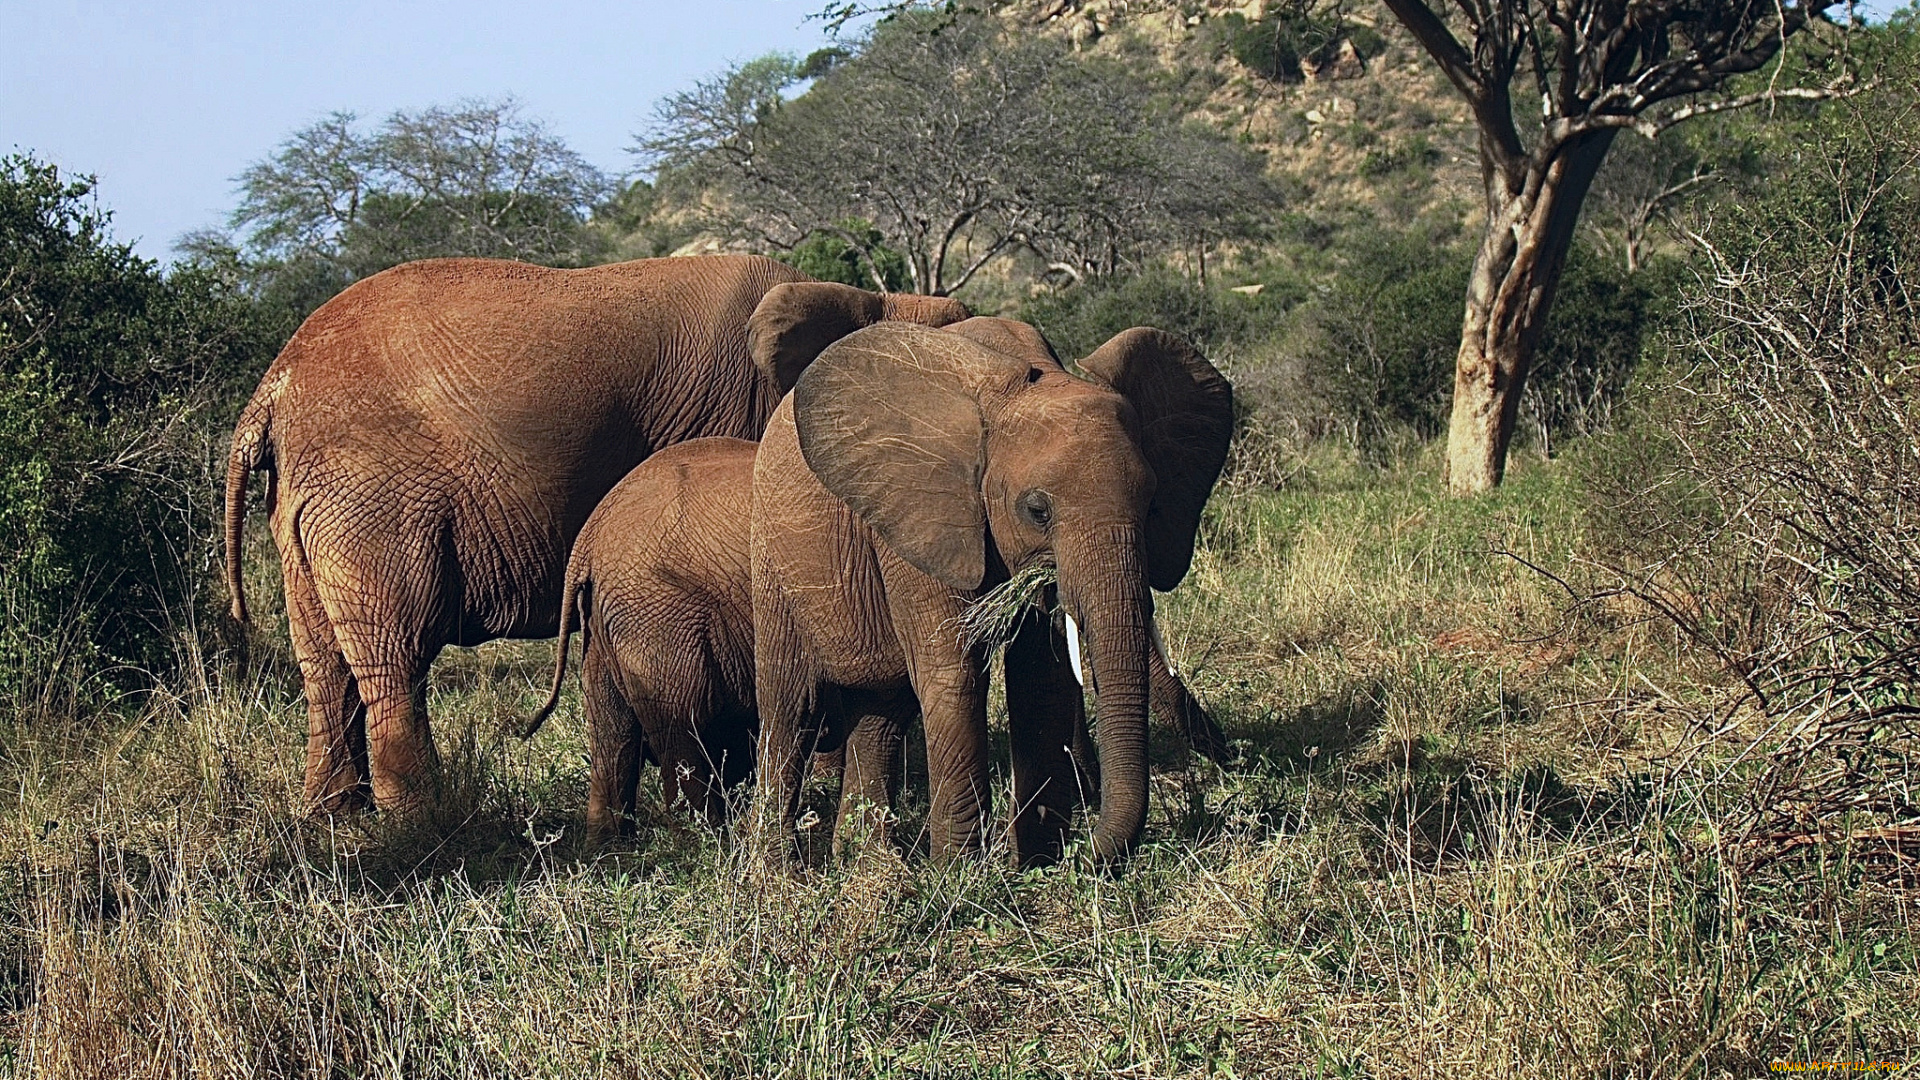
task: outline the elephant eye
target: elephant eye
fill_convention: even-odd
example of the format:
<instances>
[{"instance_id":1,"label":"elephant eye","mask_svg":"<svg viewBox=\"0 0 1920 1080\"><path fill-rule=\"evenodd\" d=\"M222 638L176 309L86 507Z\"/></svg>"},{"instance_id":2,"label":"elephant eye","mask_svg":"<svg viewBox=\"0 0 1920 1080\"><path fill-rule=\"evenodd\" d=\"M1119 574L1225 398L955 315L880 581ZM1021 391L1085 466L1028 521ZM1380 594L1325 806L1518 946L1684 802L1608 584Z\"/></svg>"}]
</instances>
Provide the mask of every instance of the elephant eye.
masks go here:
<instances>
[{"instance_id":1,"label":"elephant eye","mask_svg":"<svg viewBox=\"0 0 1920 1080\"><path fill-rule=\"evenodd\" d=\"M1022 494L1018 503L1021 514L1032 524L1042 529L1046 528L1050 525L1052 508L1050 498L1042 491L1035 489Z\"/></svg>"}]
</instances>

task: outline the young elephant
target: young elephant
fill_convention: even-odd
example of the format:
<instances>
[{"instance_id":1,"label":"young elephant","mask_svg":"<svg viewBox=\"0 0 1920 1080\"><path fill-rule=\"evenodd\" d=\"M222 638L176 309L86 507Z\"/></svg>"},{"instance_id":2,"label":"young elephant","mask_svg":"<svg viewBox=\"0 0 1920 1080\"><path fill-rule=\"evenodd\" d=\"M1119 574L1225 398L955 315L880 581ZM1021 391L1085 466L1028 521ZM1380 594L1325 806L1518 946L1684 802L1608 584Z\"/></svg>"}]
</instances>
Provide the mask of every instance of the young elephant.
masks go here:
<instances>
[{"instance_id":1,"label":"young elephant","mask_svg":"<svg viewBox=\"0 0 1920 1080\"><path fill-rule=\"evenodd\" d=\"M590 754L589 833L600 838L625 829L631 822L640 767L648 754L661 765L666 805L684 804L717 825L726 816L725 792L750 774L757 723L753 708L751 602L748 581L749 508L756 444L735 438L706 438L669 446L633 469L599 502L578 535L566 567L552 692L524 730L529 738L555 708L564 678L570 633L577 624L582 635L582 676Z\"/></svg>"},{"instance_id":2,"label":"young elephant","mask_svg":"<svg viewBox=\"0 0 1920 1080\"><path fill-rule=\"evenodd\" d=\"M792 835L809 750L835 703L859 702L861 719L848 739L866 761L893 761L902 716L922 712L932 798L928 829L936 858L978 849L987 812L985 655L952 632L967 604L1031 564L1052 562L1067 636L1086 641L1098 707L1099 815L1091 846L1102 861L1124 856L1142 831L1147 806L1147 720L1154 649L1152 588L1171 589L1186 574L1202 509L1224 463L1232 422L1231 386L1188 342L1142 327L1118 334L1080 364L1089 378L1077 378L1031 348L1031 329L968 323L944 331L882 324L855 332L824 351L769 421L755 467L751 550L757 697L762 720L758 803L785 835ZM1017 856L1028 865L1058 858L1078 795L1071 746L1081 698L1071 650L1050 619L1025 618L1006 654ZM891 794L886 783L857 777L878 801Z\"/></svg>"}]
</instances>

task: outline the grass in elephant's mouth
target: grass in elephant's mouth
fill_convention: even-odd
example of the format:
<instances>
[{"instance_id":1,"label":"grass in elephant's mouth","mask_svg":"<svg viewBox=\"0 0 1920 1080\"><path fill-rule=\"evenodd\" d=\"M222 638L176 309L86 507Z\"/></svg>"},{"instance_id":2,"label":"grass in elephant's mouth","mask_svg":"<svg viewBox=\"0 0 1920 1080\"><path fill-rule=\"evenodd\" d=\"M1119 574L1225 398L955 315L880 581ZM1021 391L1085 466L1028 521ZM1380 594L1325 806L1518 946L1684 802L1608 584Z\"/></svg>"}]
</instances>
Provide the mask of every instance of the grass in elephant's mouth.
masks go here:
<instances>
[{"instance_id":1,"label":"grass in elephant's mouth","mask_svg":"<svg viewBox=\"0 0 1920 1080\"><path fill-rule=\"evenodd\" d=\"M960 618L958 629L962 640L968 647L984 647L989 651L996 651L1010 641L1021 618L1031 609L1043 609L1050 588L1058 581L1057 568L1049 561L1035 561L1029 563L969 605Z\"/></svg>"},{"instance_id":2,"label":"grass in elephant's mouth","mask_svg":"<svg viewBox=\"0 0 1920 1080\"><path fill-rule=\"evenodd\" d=\"M1471 512L1434 495L1430 469L1372 478L1321 462L1314 491L1217 499L1191 580L1163 604L1169 648L1248 758L1231 774L1189 761L1171 741L1158 746L1148 843L1123 875L861 858L798 878L766 874L720 835L654 814L631 845L597 853L578 846L585 777L576 697L534 743L494 742L492 731L541 697L550 646L504 643L443 658L432 699L449 778L441 810L424 825L355 820L333 829L296 818L304 711L285 679L261 675L65 736L14 723L0 731L0 915L0 1071L28 1075L1000 1076L1533 1075L1544 1061L1562 1073L1752 1075L1771 1058L1913 1060L1920 969L1911 899L1841 858L1735 871L1716 842L1716 770L1658 768L1667 721L1716 685L1647 627L1587 625L1529 645L1559 614L1537 579L1485 555L1488 530L1507 548L1549 560L1572 541L1577 494L1550 468L1519 466L1509 487Z\"/></svg>"}]
</instances>

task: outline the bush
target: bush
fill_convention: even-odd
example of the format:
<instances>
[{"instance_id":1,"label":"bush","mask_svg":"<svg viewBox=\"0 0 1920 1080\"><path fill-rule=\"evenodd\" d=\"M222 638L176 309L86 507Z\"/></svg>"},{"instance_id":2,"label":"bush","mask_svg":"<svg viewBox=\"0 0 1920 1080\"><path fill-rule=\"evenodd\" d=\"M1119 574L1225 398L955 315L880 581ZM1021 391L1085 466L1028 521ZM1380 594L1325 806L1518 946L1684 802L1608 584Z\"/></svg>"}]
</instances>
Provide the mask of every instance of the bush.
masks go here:
<instances>
[{"instance_id":1,"label":"bush","mask_svg":"<svg viewBox=\"0 0 1920 1080\"><path fill-rule=\"evenodd\" d=\"M1205 286L1195 279L1170 268L1160 267L1130 276L1079 283L1031 297L1021 306L1018 317L1038 327L1065 357L1083 357L1120 331L1136 326L1151 326L1184 335L1210 356L1274 333L1303 293L1286 288L1285 283L1271 282L1256 296L1235 295L1222 288Z\"/></svg>"},{"instance_id":2,"label":"bush","mask_svg":"<svg viewBox=\"0 0 1920 1080\"><path fill-rule=\"evenodd\" d=\"M1216 21L1220 43L1240 64L1267 81L1293 84L1303 80L1302 61L1316 69L1336 59L1342 42L1349 41L1363 58L1378 54L1385 41L1371 28L1350 24L1337 11L1315 12L1311 0L1296 0L1292 3L1271 5L1257 20L1235 11L1223 15Z\"/></svg>"},{"instance_id":3,"label":"bush","mask_svg":"<svg viewBox=\"0 0 1920 1080\"><path fill-rule=\"evenodd\" d=\"M815 233L786 253L775 256L781 261L821 281L836 282L873 290L876 275L889 291L905 291L911 284L904 257L883 243L880 233L867 222L856 219L842 223L841 231ZM862 238L858 246L848 239L849 235Z\"/></svg>"},{"instance_id":4,"label":"bush","mask_svg":"<svg viewBox=\"0 0 1920 1080\"><path fill-rule=\"evenodd\" d=\"M1572 249L1521 400L1521 430L1545 454L1567 435L1590 435L1611 427L1614 413L1643 354L1645 344L1669 316L1686 272L1677 260L1659 259L1632 275L1585 244L1576 244Z\"/></svg>"},{"instance_id":5,"label":"bush","mask_svg":"<svg viewBox=\"0 0 1920 1080\"><path fill-rule=\"evenodd\" d=\"M1346 266L1307 316L1312 333L1301 375L1335 414L1349 439L1364 451L1379 452L1403 432L1424 440L1444 432L1471 252L1421 233L1377 234L1359 238Z\"/></svg>"},{"instance_id":6,"label":"bush","mask_svg":"<svg viewBox=\"0 0 1920 1080\"><path fill-rule=\"evenodd\" d=\"M1443 156L1424 134L1416 134L1403 143L1368 150L1360 164L1359 171L1364 178L1376 179L1401 173L1421 174L1438 164Z\"/></svg>"},{"instance_id":7,"label":"bush","mask_svg":"<svg viewBox=\"0 0 1920 1080\"><path fill-rule=\"evenodd\" d=\"M1304 315L1305 331L1293 347L1300 351L1295 394L1324 402L1335 430L1373 457L1409 439L1422 441L1440 436L1447 428L1456 355L1472 253L1467 245L1417 231L1363 235L1356 238L1337 277ZM1643 339L1673 288L1677 272L1671 268L1629 276L1583 248L1575 248L1536 356L1522 406L1526 429L1544 452L1565 434L1589 434L1605 427L1640 358Z\"/></svg>"},{"instance_id":8,"label":"bush","mask_svg":"<svg viewBox=\"0 0 1920 1080\"><path fill-rule=\"evenodd\" d=\"M1621 576L1615 589L1637 596L1719 659L1746 691L1722 706L1728 718L1758 714L1770 726L1742 756L1761 762L1736 841L1763 855L1831 840L1873 858L1911 861L1920 840L1920 803L1911 784L1920 763L1920 546L1912 526L1920 504L1920 290L1912 262L1920 240L1920 61L1909 37L1872 92L1827 107L1765 196L1729 206L1699 234L1710 271L1682 306L1661 379L1648 381L1630 443L1660 445L1658 456L1630 455L1595 466L1596 482L1614 494L1602 503L1595 534L1610 541L1602 556Z\"/></svg>"},{"instance_id":9,"label":"bush","mask_svg":"<svg viewBox=\"0 0 1920 1080\"><path fill-rule=\"evenodd\" d=\"M107 235L108 215L93 204L91 178L63 178L54 167L22 155L0 159L0 381L0 637L0 698L20 708L46 709L84 685L126 687L169 664L175 626L188 619L195 588L209 560L220 435L271 345L248 306L209 271L187 270L168 276Z\"/></svg>"}]
</instances>

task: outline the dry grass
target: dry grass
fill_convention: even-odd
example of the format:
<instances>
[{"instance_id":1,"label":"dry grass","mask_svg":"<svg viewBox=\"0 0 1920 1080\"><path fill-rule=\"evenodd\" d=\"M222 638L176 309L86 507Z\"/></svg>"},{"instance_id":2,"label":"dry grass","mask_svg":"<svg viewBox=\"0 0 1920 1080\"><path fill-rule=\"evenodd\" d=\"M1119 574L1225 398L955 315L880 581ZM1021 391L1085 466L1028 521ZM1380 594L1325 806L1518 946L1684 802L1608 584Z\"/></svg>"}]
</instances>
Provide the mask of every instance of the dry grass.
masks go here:
<instances>
[{"instance_id":1,"label":"dry grass","mask_svg":"<svg viewBox=\"0 0 1920 1080\"><path fill-rule=\"evenodd\" d=\"M537 701L550 655L544 643L450 652L437 671L433 707L449 762L447 791L431 820L403 826L369 819L330 829L296 817L303 711L269 642L257 652L258 674L66 737L7 726L0 784L0 1071L37 1076L1343 1076L1754 1075L1772 1058L1914 1060L1920 989L1912 894L1867 873L1843 851L1814 851L1742 876L1714 832L1730 784L1709 752L1668 764L1693 703L1718 692L1670 638L1632 623L1562 625L1554 586L1488 545L1549 564L1577 541L1579 494L1558 468L1523 462L1501 494L1470 504L1436 498L1430 460L1381 478L1330 459L1310 461L1288 493L1223 497L1190 581L1165 606L1169 646L1248 758L1233 774L1184 759L1168 735L1159 762L1147 845L1122 876L1068 866L1018 875L994 859L941 867L871 855L796 879L764 874L720 835L660 818L631 846L598 854L576 846L585 785L577 700L533 744L495 743L493 732Z\"/></svg>"}]
</instances>

